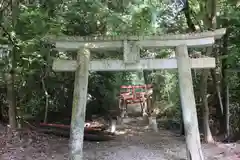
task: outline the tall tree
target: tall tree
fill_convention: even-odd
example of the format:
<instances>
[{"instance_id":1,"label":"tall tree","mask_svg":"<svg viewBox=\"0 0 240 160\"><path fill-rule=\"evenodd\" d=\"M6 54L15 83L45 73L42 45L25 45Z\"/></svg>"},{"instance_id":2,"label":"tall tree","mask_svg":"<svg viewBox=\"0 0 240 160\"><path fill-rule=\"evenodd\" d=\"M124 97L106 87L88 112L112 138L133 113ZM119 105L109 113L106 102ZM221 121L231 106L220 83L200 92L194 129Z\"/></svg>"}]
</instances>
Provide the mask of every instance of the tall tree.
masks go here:
<instances>
[{"instance_id":1,"label":"tall tree","mask_svg":"<svg viewBox=\"0 0 240 160\"><path fill-rule=\"evenodd\" d=\"M209 71L208 69L204 69L203 71L202 69L201 80L200 86L201 85L200 90L203 108L203 118L204 136L204 140L209 143L213 143L214 141L210 128L209 123L209 113L208 98L208 94L207 89L208 83ZM205 0L200 2L200 7L201 11L204 15L204 21L203 19L204 24L204 28L208 29L209 30L215 30L217 26L216 18L216 14L217 0ZM206 48L206 56L210 56L212 54L213 50L213 46Z\"/></svg>"}]
</instances>

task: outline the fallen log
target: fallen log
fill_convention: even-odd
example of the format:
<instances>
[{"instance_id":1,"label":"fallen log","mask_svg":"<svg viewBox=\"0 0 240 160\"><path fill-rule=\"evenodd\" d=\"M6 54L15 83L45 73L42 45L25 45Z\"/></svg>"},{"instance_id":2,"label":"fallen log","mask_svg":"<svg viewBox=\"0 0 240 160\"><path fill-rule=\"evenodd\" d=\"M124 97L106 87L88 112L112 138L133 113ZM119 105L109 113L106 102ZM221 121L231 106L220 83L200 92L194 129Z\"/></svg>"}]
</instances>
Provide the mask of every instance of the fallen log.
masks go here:
<instances>
[{"instance_id":1,"label":"fallen log","mask_svg":"<svg viewBox=\"0 0 240 160\"><path fill-rule=\"evenodd\" d=\"M98 129L86 129L84 132L84 140L89 141L108 141L114 139L115 137L112 133L104 131L102 131ZM69 137L70 135L70 130L65 128L60 128L62 129L56 128L49 128L49 125L48 128L38 128L37 131L40 132L47 134L51 134L53 135L65 137Z\"/></svg>"},{"instance_id":2,"label":"fallen log","mask_svg":"<svg viewBox=\"0 0 240 160\"><path fill-rule=\"evenodd\" d=\"M95 125L95 126L91 123L85 123L85 125L84 130L88 131L93 130L106 130L107 128L107 126L105 125L101 125L99 126ZM70 125L59 124L47 123L40 123L40 127L50 127L55 128L66 129L70 129Z\"/></svg>"}]
</instances>

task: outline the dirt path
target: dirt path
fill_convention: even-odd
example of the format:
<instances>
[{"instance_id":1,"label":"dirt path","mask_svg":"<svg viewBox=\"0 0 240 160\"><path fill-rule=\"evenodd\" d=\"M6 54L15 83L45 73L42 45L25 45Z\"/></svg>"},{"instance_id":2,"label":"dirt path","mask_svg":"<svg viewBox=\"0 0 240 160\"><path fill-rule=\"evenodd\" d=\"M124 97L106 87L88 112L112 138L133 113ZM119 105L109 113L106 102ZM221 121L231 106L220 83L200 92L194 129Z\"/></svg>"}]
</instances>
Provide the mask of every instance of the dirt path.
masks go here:
<instances>
[{"instance_id":1,"label":"dirt path","mask_svg":"<svg viewBox=\"0 0 240 160\"><path fill-rule=\"evenodd\" d=\"M184 138L178 136L170 131L162 130L158 133L154 133L145 128L144 125L139 124L139 121L135 119L120 128L121 132L125 131L127 133L120 135L114 140L106 142L84 142L84 160L185 160L185 149ZM29 145L23 147L17 146L9 146L7 150L3 149L0 158L2 160L62 160L67 159L68 155L68 139L64 138L60 138L47 136L39 136L38 138L33 140ZM205 157L209 160L240 160L240 154L236 151L240 152L240 144L230 144L226 145L222 144L212 145L203 145L203 149ZM0 145L1 148L1 142Z\"/></svg>"}]
</instances>

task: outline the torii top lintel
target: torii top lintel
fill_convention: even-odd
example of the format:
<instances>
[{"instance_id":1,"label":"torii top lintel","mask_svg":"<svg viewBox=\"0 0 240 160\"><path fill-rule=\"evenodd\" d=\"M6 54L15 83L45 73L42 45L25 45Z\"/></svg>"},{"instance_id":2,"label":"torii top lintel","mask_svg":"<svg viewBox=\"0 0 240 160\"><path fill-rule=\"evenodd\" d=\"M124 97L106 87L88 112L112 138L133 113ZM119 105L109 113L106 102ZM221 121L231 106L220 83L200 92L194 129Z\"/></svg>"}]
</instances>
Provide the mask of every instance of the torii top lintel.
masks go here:
<instances>
[{"instance_id":1,"label":"torii top lintel","mask_svg":"<svg viewBox=\"0 0 240 160\"><path fill-rule=\"evenodd\" d=\"M180 34L168 34L162 35L140 36L90 36L82 37L72 36L73 37L66 36L49 36L45 38L52 42L56 43L56 48L59 50L76 50L82 47L93 49L113 49L122 48L125 41L133 43L141 48L150 48L171 47L175 47L181 45L186 45L189 47L203 47L210 46L214 44L215 40L221 38L226 32L226 28L222 28L214 31L207 31L198 33Z\"/></svg>"}]
</instances>

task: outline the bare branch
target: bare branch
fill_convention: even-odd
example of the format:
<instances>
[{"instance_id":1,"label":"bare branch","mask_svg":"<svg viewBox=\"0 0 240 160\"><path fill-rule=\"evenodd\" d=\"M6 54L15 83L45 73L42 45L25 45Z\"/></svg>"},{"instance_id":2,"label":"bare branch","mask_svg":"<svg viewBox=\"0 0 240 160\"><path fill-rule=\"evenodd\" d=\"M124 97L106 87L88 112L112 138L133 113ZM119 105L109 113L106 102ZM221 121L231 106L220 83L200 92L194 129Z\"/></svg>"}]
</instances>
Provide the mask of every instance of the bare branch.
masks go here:
<instances>
[{"instance_id":1,"label":"bare branch","mask_svg":"<svg viewBox=\"0 0 240 160\"><path fill-rule=\"evenodd\" d=\"M3 25L4 24L0 23L0 26L5 34L6 34L8 39L12 44L12 45L16 46L17 44L16 40L13 39L11 35Z\"/></svg>"}]
</instances>

